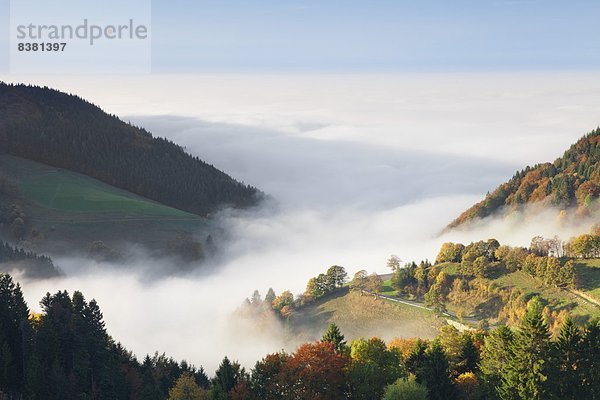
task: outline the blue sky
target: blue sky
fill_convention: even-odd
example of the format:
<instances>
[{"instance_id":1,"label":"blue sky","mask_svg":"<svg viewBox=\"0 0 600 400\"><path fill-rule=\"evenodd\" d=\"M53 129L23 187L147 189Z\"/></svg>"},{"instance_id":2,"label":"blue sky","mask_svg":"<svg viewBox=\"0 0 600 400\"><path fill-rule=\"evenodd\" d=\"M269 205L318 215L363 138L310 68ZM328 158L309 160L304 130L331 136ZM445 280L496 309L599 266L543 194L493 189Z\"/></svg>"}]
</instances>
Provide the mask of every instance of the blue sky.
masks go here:
<instances>
[{"instance_id":1,"label":"blue sky","mask_svg":"<svg viewBox=\"0 0 600 400\"><path fill-rule=\"evenodd\" d=\"M600 37L596 28L600 14L600 1L520 1L516 0L478 1L421 0L417 1L290 0L208 1L175 0L166 2L153 1L154 70L193 70L328 71L341 72L346 71L465 70L543 70L579 69L594 70L600 66Z\"/></svg>"},{"instance_id":2,"label":"blue sky","mask_svg":"<svg viewBox=\"0 0 600 400\"><path fill-rule=\"evenodd\" d=\"M157 72L293 72L297 71L320 72L434 71L543 70L597 70L600 65L600 36L596 29L600 15L600 2L596 0L551 1L521 0L470 1L426 0L413 1L391 0L263 0L243 1L153 0L152 4L153 70ZM8 0L0 0L0 14L6 16L0 23L0 51L6 55L6 28L8 12ZM0 60L0 69L5 69L6 57Z\"/></svg>"}]
</instances>

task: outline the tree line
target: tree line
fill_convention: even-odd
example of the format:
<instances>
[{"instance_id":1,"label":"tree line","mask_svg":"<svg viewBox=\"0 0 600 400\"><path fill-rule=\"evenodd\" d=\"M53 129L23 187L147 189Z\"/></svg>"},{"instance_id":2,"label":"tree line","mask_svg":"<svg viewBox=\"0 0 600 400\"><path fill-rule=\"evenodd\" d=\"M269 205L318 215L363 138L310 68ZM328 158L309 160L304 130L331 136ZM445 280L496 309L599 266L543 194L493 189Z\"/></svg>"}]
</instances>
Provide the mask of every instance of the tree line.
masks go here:
<instances>
[{"instance_id":1,"label":"tree line","mask_svg":"<svg viewBox=\"0 0 600 400\"><path fill-rule=\"evenodd\" d=\"M355 290L361 293L370 293L375 294L380 291L382 283L382 278L376 273L368 274L366 270L361 270L356 273L351 281L348 282L348 273L344 267L337 265L333 265L324 272L316 276L309 279L304 292L295 296L290 290L286 290L277 296L273 289L269 288L263 300L259 291L255 290L250 298L245 300L244 306L260 307L264 311L268 312L273 311L278 315L284 319L292 317L299 308L308 305L340 290L346 288L350 290Z\"/></svg>"},{"instance_id":2,"label":"tree line","mask_svg":"<svg viewBox=\"0 0 600 400\"><path fill-rule=\"evenodd\" d=\"M17 270L23 272L26 277L44 278L56 276L61 274L60 270L54 265L52 260L48 257L43 255L39 255L11 245L0 240L0 272L8 272L11 270Z\"/></svg>"},{"instance_id":3,"label":"tree line","mask_svg":"<svg viewBox=\"0 0 600 400\"><path fill-rule=\"evenodd\" d=\"M202 368L197 369L185 362L177 362L163 354L155 354L140 361L120 344L115 342L107 333L99 306L94 299L88 302L80 292L74 292L72 296L63 290L52 295L48 293L41 301L42 313L36 314L29 311L20 286L8 274L0 274L0 400L46 400L117 399L162 400L168 397L169 390L182 374L188 374L199 387L209 387L209 381Z\"/></svg>"},{"instance_id":4,"label":"tree line","mask_svg":"<svg viewBox=\"0 0 600 400\"><path fill-rule=\"evenodd\" d=\"M282 318L287 319L294 315L297 309L320 299L342 288L347 281L348 275L344 267L337 265L333 265L327 269L327 271L309 279L306 288L304 292L295 296L291 291L286 290L277 296L273 289L269 288L263 300L259 291L255 290L250 299L246 299L244 303L245 306L261 307L266 312L274 311Z\"/></svg>"},{"instance_id":5,"label":"tree line","mask_svg":"<svg viewBox=\"0 0 600 400\"><path fill-rule=\"evenodd\" d=\"M535 236L529 248L502 245L495 239L477 241L466 245L450 242L443 243L433 264L426 260L419 263L411 262L403 265L398 257L392 256L388 261L388 267L392 269L391 285L401 297L424 302L428 306L440 312L444 312L449 301L456 305L469 305L485 314L486 318L497 317L503 312L510 313L509 309L516 304L509 300L516 295L517 289L510 290L488 284L494 279L518 271L525 272L545 285L563 288L574 288L576 284L576 277L574 259L566 255L564 243L557 238L547 239Z\"/></svg>"},{"instance_id":6,"label":"tree line","mask_svg":"<svg viewBox=\"0 0 600 400\"><path fill-rule=\"evenodd\" d=\"M580 328L570 319L565 320L558 335L552 339L538 299L534 297L528 304L526 313L515 330L503 325L491 331L483 330L460 332L452 326L444 326L434 340L396 338L388 343L378 338L359 338L348 342L335 324L331 324L319 341L302 344L292 354L282 351L266 355L248 371L225 356L208 389L202 388L185 374L178 379L170 392L170 400L230 399L235 400L293 400L306 399L331 400L346 399L369 400L373 399L394 400L533 400L600 399L600 322L593 321Z\"/></svg>"},{"instance_id":7,"label":"tree line","mask_svg":"<svg viewBox=\"0 0 600 400\"><path fill-rule=\"evenodd\" d=\"M203 370L158 354L147 356L141 361L107 334L100 308L94 300L86 301L82 293L74 292L72 296L63 291L43 296L41 314L30 314L19 285L8 275L0 275L0 399L82 399L255 400L342 399L427 400L498 399L505 400L600 399L600 324L596 319L581 327L568 317L555 337L551 336L539 298L532 298L527 305L527 311L515 328L501 326L490 331L483 329L461 332L450 326L444 326L433 340L396 338L388 343L378 338L347 340L336 325L330 325L319 341L301 344L293 353L281 351L266 355L248 370L226 356L210 380Z\"/></svg>"}]
</instances>

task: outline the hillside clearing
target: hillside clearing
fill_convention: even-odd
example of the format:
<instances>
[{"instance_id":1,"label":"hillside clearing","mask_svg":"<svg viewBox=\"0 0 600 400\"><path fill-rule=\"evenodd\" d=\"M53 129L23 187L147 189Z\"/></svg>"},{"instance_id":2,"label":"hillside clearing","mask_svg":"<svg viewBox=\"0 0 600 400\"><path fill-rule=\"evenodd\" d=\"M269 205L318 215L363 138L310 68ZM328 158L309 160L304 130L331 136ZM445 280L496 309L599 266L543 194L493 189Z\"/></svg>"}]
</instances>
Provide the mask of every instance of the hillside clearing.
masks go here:
<instances>
[{"instance_id":1,"label":"hillside clearing","mask_svg":"<svg viewBox=\"0 0 600 400\"><path fill-rule=\"evenodd\" d=\"M377 336L385 340L389 340L395 337L414 337L433 338L445 321L430 311L376 298L371 295L352 292L345 288L300 309L289 323L294 331L304 332L309 339L317 339L331 322L337 324L348 339Z\"/></svg>"}]
</instances>

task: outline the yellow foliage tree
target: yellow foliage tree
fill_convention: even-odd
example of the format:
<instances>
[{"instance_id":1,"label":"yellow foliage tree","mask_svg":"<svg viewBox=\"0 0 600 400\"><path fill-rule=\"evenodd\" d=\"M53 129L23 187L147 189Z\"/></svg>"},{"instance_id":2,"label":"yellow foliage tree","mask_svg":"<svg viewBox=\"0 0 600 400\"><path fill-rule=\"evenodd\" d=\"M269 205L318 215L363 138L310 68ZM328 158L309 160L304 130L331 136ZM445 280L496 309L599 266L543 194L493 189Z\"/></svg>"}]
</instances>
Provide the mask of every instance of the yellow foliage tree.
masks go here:
<instances>
[{"instance_id":1,"label":"yellow foliage tree","mask_svg":"<svg viewBox=\"0 0 600 400\"><path fill-rule=\"evenodd\" d=\"M187 373L183 373L177 380L174 385L169 391L169 395L168 400L208 400L208 395L207 391L203 389L197 384L192 376Z\"/></svg>"},{"instance_id":2,"label":"yellow foliage tree","mask_svg":"<svg viewBox=\"0 0 600 400\"><path fill-rule=\"evenodd\" d=\"M462 400L473 400L479 398L479 383L476 376L473 372L467 372L458 376L455 380L455 386L458 392L458 398Z\"/></svg>"}]
</instances>

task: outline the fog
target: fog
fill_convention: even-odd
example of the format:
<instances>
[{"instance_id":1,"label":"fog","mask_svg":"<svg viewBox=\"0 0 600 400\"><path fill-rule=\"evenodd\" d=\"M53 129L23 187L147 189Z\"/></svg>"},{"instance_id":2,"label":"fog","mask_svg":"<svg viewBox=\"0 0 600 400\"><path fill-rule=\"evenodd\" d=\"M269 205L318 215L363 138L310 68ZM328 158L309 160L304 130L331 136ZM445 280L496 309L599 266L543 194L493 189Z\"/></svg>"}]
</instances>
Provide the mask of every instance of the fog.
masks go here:
<instances>
[{"instance_id":1,"label":"fog","mask_svg":"<svg viewBox=\"0 0 600 400\"><path fill-rule=\"evenodd\" d=\"M47 281L23 282L26 298L32 310L47 291L78 290L99 302L110 334L140 357L157 351L204 366L211 374L225 354L249 367L267 353L297 345L277 321L266 321L258 332L253 325L230 325L231 313L257 288L263 295L270 286L278 293L286 289L301 293L308 279L334 264L343 265L351 274L361 269L386 273L386 259L393 253L405 261L433 259L442 242L450 240L465 242L493 237L511 245L526 245L535 234L568 236L587 230L592 221L583 223L556 219L557 210L529 210L524 214L486 221L468 229L440 235L445 225L524 165L553 159L600 120L593 98L597 99L600 85L592 76L577 79L564 75L543 77L488 77L442 76L390 77L329 77L291 79L284 77L167 77L119 79L104 88L80 77L45 82L81 95L160 136L165 136L238 179L258 187L273 198L258 209L247 211L227 210L215 216L230 234L222 256L212 261L215 272L207 275L201 267L185 276L146 279L143 271L171 268L167 261L141 257L125 265L110 265L77 258L56 259L67 277Z\"/></svg>"}]
</instances>

